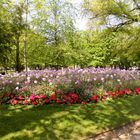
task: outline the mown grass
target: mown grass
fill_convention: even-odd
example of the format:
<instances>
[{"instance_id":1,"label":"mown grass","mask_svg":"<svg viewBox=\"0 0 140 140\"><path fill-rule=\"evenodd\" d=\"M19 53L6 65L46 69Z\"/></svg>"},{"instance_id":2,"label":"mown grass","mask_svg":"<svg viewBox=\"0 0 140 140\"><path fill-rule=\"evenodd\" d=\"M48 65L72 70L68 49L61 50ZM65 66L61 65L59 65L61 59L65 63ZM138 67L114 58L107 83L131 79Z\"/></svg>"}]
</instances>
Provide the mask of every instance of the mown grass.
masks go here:
<instances>
[{"instance_id":1,"label":"mown grass","mask_svg":"<svg viewBox=\"0 0 140 140\"><path fill-rule=\"evenodd\" d=\"M140 96L130 97L123 99L119 99L108 102L101 102L97 104L79 105L74 105L70 106L64 105L47 105L35 107L31 106L20 106L0 105L0 140L57 140L74 140L83 139L90 136L101 132L106 129L116 127L131 121L135 120L140 119Z\"/></svg>"}]
</instances>

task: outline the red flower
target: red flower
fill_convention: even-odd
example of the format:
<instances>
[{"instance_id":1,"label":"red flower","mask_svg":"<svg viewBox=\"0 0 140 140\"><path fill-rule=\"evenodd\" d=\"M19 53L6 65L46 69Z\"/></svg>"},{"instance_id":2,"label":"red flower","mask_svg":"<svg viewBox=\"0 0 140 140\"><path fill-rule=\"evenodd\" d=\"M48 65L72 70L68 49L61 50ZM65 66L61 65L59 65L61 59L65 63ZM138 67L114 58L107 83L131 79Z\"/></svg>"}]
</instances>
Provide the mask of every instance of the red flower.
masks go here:
<instances>
[{"instance_id":1,"label":"red flower","mask_svg":"<svg viewBox=\"0 0 140 140\"><path fill-rule=\"evenodd\" d=\"M63 92L59 89L55 91L57 92L56 93L59 95L61 95Z\"/></svg>"},{"instance_id":2,"label":"red flower","mask_svg":"<svg viewBox=\"0 0 140 140\"><path fill-rule=\"evenodd\" d=\"M90 97L90 101L93 101L98 102L98 96L96 95L92 95L94 96Z\"/></svg>"},{"instance_id":3,"label":"red flower","mask_svg":"<svg viewBox=\"0 0 140 140\"><path fill-rule=\"evenodd\" d=\"M130 89L126 89L124 90L127 95L130 95L131 93Z\"/></svg>"},{"instance_id":4,"label":"red flower","mask_svg":"<svg viewBox=\"0 0 140 140\"><path fill-rule=\"evenodd\" d=\"M59 100L56 101L57 104L61 104L61 101Z\"/></svg>"},{"instance_id":5,"label":"red flower","mask_svg":"<svg viewBox=\"0 0 140 140\"><path fill-rule=\"evenodd\" d=\"M135 96L136 95L140 94L140 88L135 88L134 91Z\"/></svg>"},{"instance_id":6,"label":"red flower","mask_svg":"<svg viewBox=\"0 0 140 140\"><path fill-rule=\"evenodd\" d=\"M37 105L37 102L36 101L32 101L31 104L33 105Z\"/></svg>"},{"instance_id":7,"label":"red flower","mask_svg":"<svg viewBox=\"0 0 140 140\"><path fill-rule=\"evenodd\" d=\"M28 101L26 100L24 100L23 103L24 105L28 105Z\"/></svg>"},{"instance_id":8,"label":"red flower","mask_svg":"<svg viewBox=\"0 0 140 140\"><path fill-rule=\"evenodd\" d=\"M55 94L52 94L50 97L51 102L52 101L56 101L57 99Z\"/></svg>"},{"instance_id":9,"label":"red flower","mask_svg":"<svg viewBox=\"0 0 140 140\"><path fill-rule=\"evenodd\" d=\"M45 103L48 104L50 100L48 98L47 100L46 98Z\"/></svg>"},{"instance_id":10,"label":"red flower","mask_svg":"<svg viewBox=\"0 0 140 140\"><path fill-rule=\"evenodd\" d=\"M20 100L23 100L23 96L18 96L19 101Z\"/></svg>"},{"instance_id":11,"label":"red flower","mask_svg":"<svg viewBox=\"0 0 140 140\"><path fill-rule=\"evenodd\" d=\"M67 95L73 99L78 99L78 95L74 93L70 93Z\"/></svg>"},{"instance_id":12,"label":"red flower","mask_svg":"<svg viewBox=\"0 0 140 140\"><path fill-rule=\"evenodd\" d=\"M88 103L85 101L83 101L82 104L85 105Z\"/></svg>"},{"instance_id":13,"label":"red flower","mask_svg":"<svg viewBox=\"0 0 140 140\"><path fill-rule=\"evenodd\" d=\"M126 91L122 90L117 93L120 95L124 95L126 93L124 92Z\"/></svg>"},{"instance_id":14,"label":"red flower","mask_svg":"<svg viewBox=\"0 0 140 140\"><path fill-rule=\"evenodd\" d=\"M104 94L108 96L109 96L113 94L113 92L111 91L109 91Z\"/></svg>"},{"instance_id":15,"label":"red flower","mask_svg":"<svg viewBox=\"0 0 140 140\"><path fill-rule=\"evenodd\" d=\"M78 96L76 93L72 93L72 92L66 95L68 96L65 97L68 102L72 103L76 103L77 102L79 97Z\"/></svg>"},{"instance_id":16,"label":"red flower","mask_svg":"<svg viewBox=\"0 0 140 140\"><path fill-rule=\"evenodd\" d=\"M66 99L64 99L61 101L63 104L67 102Z\"/></svg>"},{"instance_id":17,"label":"red flower","mask_svg":"<svg viewBox=\"0 0 140 140\"><path fill-rule=\"evenodd\" d=\"M19 102L15 99L11 99L10 103L13 105L17 105L18 103Z\"/></svg>"},{"instance_id":18,"label":"red flower","mask_svg":"<svg viewBox=\"0 0 140 140\"><path fill-rule=\"evenodd\" d=\"M116 97L117 95L117 93L112 93L111 95L112 97Z\"/></svg>"}]
</instances>

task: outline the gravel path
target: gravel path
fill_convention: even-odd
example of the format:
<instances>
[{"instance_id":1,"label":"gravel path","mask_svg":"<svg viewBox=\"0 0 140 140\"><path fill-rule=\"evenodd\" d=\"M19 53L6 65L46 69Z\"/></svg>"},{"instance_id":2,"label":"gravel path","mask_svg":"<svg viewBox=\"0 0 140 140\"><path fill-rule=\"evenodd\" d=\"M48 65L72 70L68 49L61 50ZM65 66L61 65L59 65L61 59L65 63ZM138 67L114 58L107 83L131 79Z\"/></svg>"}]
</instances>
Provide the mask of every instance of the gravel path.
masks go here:
<instances>
[{"instance_id":1,"label":"gravel path","mask_svg":"<svg viewBox=\"0 0 140 140\"><path fill-rule=\"evenodd\" d=\"M92 137L85 140L140 140L140 120L132 123L130 123L119 128L117 128L113 130L105 132L94 137Z\"/></svg>"}]
</instances>

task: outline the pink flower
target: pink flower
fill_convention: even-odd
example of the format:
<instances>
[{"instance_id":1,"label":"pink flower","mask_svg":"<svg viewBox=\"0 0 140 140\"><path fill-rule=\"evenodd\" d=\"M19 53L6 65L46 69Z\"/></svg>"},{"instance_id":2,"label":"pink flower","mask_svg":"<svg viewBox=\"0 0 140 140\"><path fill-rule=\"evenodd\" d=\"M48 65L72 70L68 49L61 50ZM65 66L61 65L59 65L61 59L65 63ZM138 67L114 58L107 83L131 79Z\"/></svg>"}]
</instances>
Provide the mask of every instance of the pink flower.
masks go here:
<instances>
[{"instance_id":1,"label":"pink flower","mask_svg":"<svg viewBox=\"0 0 140 140\"><path fill-rule=\"evenodd\" d=\"M41 104L43 103L43 99L40 98L39 101L40 105Z\"/></svg>"},{"instance_id":2,"label":"pink flower","mask_svg":"<svg viewBox=\"0 0 140 140\"><path fill-rule=\"evenodd\" d=\"M35 100L35 95L33 94L31 95L30 96L30 100L33 101Z\"/></svg>"},{"instance_id":3,"label":"pink flower","mask_svg":"<svg viewBox=\"0 0 140 140\"><path fill-rule=\"evenodd\" d=\"M11 99L10 103L13 105L17 105L18 103L19 102L15 99Z\"/></svg>"},{"instance_id":4,"label":"pink flower","mask_svg":"<svg viewBox=\"0 0 140 140\"><path fill-rule=\"evenodd\" d=\"M46 97L46 95L44 94L40 94L40 98L43 99L47 98Z\"/></svg>"},{"instance_id":5,"label":"pink flower","mask_svg":"<svg viewBox=\"0 0 140 140\"><path fill-rule=\"evenodd\" d=\"M36 99L40 99L40 96L36 95L35 98Z\"/></svg>"},{"instance_id":6,"label":"pink flower","mask_svg":"<svg viewBox=\"0 0 140 140\"><path fill-rule=\"evenodd\" d=\"M24 105L28 105L28 101L26 100L24 100L23 103Z\"/></svg>"}]
</instances>

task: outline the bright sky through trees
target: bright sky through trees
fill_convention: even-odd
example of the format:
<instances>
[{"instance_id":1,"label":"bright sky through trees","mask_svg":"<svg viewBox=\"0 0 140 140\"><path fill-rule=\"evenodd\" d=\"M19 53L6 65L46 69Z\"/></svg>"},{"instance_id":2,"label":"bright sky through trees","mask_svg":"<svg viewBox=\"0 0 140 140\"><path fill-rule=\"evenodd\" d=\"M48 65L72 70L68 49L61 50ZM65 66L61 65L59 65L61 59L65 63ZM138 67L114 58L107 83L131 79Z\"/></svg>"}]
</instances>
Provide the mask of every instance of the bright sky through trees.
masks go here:
<instances>
[{"instance_id":1,"label":"bright sky through trees","mask_svg":"<svg viewBox=\"0 0 140 140\"><path fill-rule=\"evenodd\" d=\"M80 15L76 20L76 24L75 25L77 29L82 30L86 30L87 18L83 16L82 17L82 12L80 7L80 3L81 4L83 0L70 0L76 7L77 9L78 7ZM12 0L15 1L18 3L18 0Z\"/></svg>"},{"instance_id":2,"label":"bright sky through trees","mask_svg":"<svg viewBox=\"0 0 140 140\"><path fill-rule=\"evenodd\" d=\"M71 0L74 4L74 6L75 4L77 8L78 6L79 12L81 12L81 14L79 18L77 19L76 24L75 26L80 30L85 30L86 28L87 19L83 16L82 15L82 11L79 11L81 10L80 5L82 2L82 0Z\"/></svg>"}]
</instances>

